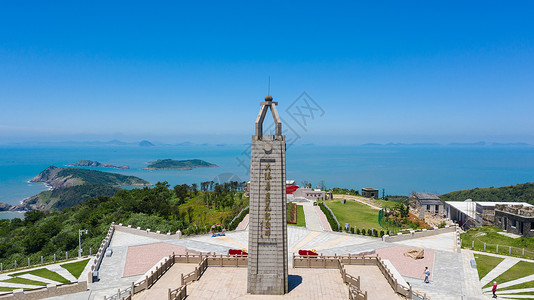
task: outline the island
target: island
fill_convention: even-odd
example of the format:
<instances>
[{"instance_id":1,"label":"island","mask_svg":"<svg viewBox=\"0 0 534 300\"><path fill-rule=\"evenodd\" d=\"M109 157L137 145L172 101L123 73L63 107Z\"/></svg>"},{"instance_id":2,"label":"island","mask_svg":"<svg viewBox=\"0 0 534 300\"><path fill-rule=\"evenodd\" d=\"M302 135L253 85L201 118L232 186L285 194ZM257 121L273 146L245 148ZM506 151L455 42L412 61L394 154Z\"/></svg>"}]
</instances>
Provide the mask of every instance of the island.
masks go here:
<instances>
[{"instance_id":1,"label":"island","mask_svg":"<svg viewBox=\"0 0 534 300\"><path fill-rule=\"evenodd\" d=\"M131 168L127 165L123 165L117 166L110 164L103 164L97 161L87 160L81 160L73 164L69 164L66 166L86 167L99 167L110 168L125 169L129 169Z\"/></svg>"},{"instance_id":2,"label":"island","mask_svg":"<svg viewBox=\"0 0 534 300\"><path fill-rule=\"evenodd\" d=\"M80 204L89 199L103 196L110 197L114 195L119 191L121 186L151 186L151 183L138 177L100 171L76 168L59 168L51 165L29 181L32 182L42 182L49 186L50 190L44 191L34 196L28 198L18 205L11 205L0 202L0 211L17 211L40 210L60 210Z\"/></svg>"},{"instance_id":3,"label":"island","mask_svg":"<svg viewBox=\"0 0 534 300\"><path fill-rule=\"evenodd\" d=\"M142 141L138 143L140 144L137 144L141 147L151 147L155 146L154 144L149 141L145 140Z\"/></svg>"},{"instance_id":4,"label":"island","mask_svg":"<svg viewBox=\"0 0 534 300\"><path fill-rule=\"evenodd\" d=\"M191 170L194 168L204 168L219 167L216 165L199 159L185 160L161 159L155 160L157 161L148 162L148 166L141 170Z\"/></svg>"}]
</instances>

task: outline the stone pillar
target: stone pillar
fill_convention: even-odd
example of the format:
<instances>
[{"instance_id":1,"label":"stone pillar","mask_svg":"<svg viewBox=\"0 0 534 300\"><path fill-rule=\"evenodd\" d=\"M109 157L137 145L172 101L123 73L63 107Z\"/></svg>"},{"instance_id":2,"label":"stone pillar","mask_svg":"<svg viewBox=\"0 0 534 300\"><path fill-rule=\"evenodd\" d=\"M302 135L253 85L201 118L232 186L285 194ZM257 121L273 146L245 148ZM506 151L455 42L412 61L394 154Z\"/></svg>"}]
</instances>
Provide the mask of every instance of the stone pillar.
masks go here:
<instances>
[{"instance_id":1,"label":"stone pillar","mask_svg":"<svg viewBox=\"0 0 534 300\"><path fill-rule=\"evenodd\" d=\"M261 103L261 109L256 122L256 133L252 138L251 146L250 197L250 214L249 233L248 278L247 291L252 294L262 294L271 295L284 294L288 292L288 262L286 208L286 160L285 153L286 149L285 136L281 135L281 123L276 108L276 102L272 102L272 97L266 96L266 101ZM266 114L270 107L275 123L276 135L263 135L262 125Z\"/></svg>"}]
</instances>

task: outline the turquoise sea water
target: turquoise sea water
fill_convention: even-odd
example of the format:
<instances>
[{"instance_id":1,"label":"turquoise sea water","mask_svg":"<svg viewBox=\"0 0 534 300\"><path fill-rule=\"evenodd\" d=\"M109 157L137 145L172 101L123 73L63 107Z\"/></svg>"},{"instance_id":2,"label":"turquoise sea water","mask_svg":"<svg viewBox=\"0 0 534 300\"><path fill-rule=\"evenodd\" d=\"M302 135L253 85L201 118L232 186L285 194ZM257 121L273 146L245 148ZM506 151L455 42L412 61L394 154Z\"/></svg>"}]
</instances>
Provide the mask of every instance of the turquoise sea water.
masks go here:
<instances>
[{"instance_id":1,"label":"turquoise sea water","mask_svg":"<svg viewBox=\"0 0 534 300\"><path fill-rule=\"evenodd\" d=\"M363 187L372 187L385 190L386 194L408 194L413 191L433 192L440 194L455 190L478 187L501 186L534 181L534 147L490 146L471 147L461 146L333 146L289 145L287 153L287 179L295 179L299 184L303 181L308 181L315 185L323 179L328 187L338 186L359 189ZM197 145L142 147L134 146L85 146L22 147L8 146L0 146L0 201L12 204L18 204L24 199L46 189L43 184L27 182L33 177L50 165L61 167L82 159L88 159L117 165L128 164L132 169L126 170L103 168L92 168L99 170L137 176L153 183L166 180L173 186L182 183L198 183L211 180L223 181L229 178L248 181L248 166L250 159L247 155L249 145ZM188 171L149 171L141 170L148 162L159 158L186 159L199 158L218 165L218 168L195 169ZM243 162L247 166L240 165L239 160ZM7 216L4 212L0 218Z\"/></svg>"}]
</instances>

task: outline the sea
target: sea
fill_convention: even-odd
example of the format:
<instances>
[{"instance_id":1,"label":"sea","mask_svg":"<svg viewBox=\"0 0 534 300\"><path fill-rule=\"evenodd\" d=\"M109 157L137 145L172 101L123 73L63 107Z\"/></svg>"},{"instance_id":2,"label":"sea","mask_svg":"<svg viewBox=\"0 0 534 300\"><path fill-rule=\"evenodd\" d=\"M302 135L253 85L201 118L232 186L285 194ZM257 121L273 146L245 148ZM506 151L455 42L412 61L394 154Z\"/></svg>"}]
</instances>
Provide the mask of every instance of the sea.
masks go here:
<instances>
[{"instance_id":1,"label":"sea","mask_svg":"<svg viewBox=\"0 0 534 300\"><path fill-rule=\"evenodd\" d=\"M380 189L380 195L408 195L412 192L429 192L440 194L463 189L504 186L534 181L534 146L528 145L399 145L328 146L308 144L304 145L288 145L286 158L287 179L294 179L299 185L309 181L314 188L321 183L328 188L339 187L358 189L368 187ZM129 165L130 169L101 168L97 167L92 169L140 177L152 183L167 181L170 185L199 183L205 181L224 182L230 180L249 181L250 144L228 145L190 144L143 147L136 145L98 145L75 144L71 145L0 145L0 201L15 205L27 198L49 188L43 184L28 181L49 166L63 167L83 159L87 159L115 165ZM201 168L183 171L177 170L141 170L150 162L161 158L181 159L200 159L216 164L217 168ZM0 219L22 217L20 212L0 212Z\"/></svg>"}]
</instances>

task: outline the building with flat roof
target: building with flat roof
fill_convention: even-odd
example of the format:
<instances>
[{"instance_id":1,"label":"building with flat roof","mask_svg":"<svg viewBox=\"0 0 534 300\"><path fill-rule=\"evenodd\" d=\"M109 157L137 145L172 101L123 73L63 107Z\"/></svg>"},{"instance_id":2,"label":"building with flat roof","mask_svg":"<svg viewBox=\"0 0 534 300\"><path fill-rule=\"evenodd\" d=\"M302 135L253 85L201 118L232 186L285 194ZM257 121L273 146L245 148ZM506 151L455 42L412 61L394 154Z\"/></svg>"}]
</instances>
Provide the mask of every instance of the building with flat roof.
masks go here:
<instances>
[{"instance_id":1,"label":"building with flat roof","mask_svg":"<svg viewBox=\"0 0 534 300\"><path fill-rule=\"evenodd\" d=\"M534 237L534 206L530 205L519 204L509 205L497 204L494 209L495 213L495 226L504 230L508 232L529 237Z\"/></svg>"},{"instance_id":2,"label":"building with flat roof","mask_svg":"<svg viewBox=\"0 0 534 300\"><path fill-rule=\"evenodd\" d=\"M361 195L364 197L375 198L379 198L379 193L378 189L370 188L362 188L361 191Z\"/></svg>"},{"instance_id":3,"label":"building with flat roof","mask_svg":"<svg viewBox=\"0 0 534 300\"><path fill-rule=\"evenodd\" d=\"M449 201L445 202L445 213L448 218L456 222L463 227L467 229L468 228L482 226L497 226L497 223L495 219L496 213L496 206L508 206L521 205L527 207L533 207L530 204L522 202L489 202L485 201L477 202L468 199L464 201Z\"/></svg>"},{"instance_id":4,"label":"building with flat roof","mask_svg":"<svg viewBox=\"0 0 534 300\"><path fill-rule=\"evenodd\" d=\"M444 210L447 217L451 220L457 223L467 229L472 227L481 226L477 221L476 203L470 199L468 199L464 201L446 201L444 206Z\"/></svg>"},{"instance_id":5,"label":"building with flat roof","mask_svg":"<svg viewBox=\"0 0 534 300\"><path fill-rule=\"evenodd\" d=\"M301 188L296 189L292 194L295 199L300 198L305 198L312 201L325 200L326 200L326 192L319 189L304 188L300 187Z\"/></svg>"}]
</instances>

